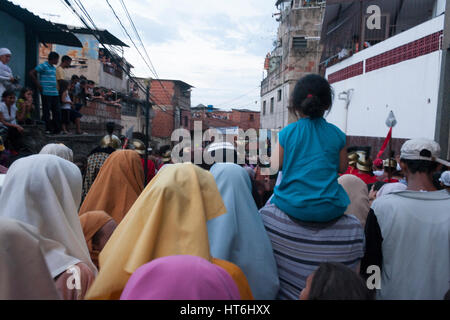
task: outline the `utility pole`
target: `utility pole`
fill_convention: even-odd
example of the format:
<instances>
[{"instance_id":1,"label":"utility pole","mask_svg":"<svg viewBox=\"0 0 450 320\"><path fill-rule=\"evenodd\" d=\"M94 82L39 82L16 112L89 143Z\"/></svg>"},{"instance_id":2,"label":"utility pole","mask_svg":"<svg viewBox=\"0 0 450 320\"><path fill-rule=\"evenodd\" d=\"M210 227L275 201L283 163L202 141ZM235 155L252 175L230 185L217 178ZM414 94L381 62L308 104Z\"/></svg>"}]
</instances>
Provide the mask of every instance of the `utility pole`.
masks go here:
<instances>
[{"instance_id":1,"label":"utility pole","mask_svg":"<svg viewBox=\"0 0 450 320\"><path fill-rule=\"evenodd\" d=\"M145 150L144 165L145 183L145 187L148 183L148 170L149 172L148 163L148 159L149 139L150 113L150 109L152 106L150 101L150 97L151 79L148 79L148 81L146 91L146 99L145 108L146 112L145 119L145 132Z\"/></svg>"},{"instance_id":2,"label":"utility pole","mask_svg":"<svg viewBox=\"0 0 450 320\"><path fill-rule=\"evenodd\" d=\"M441 157L448 159L450 158L450 94L449 96L450 89L450 0L446 0L446 10L445 15L444 30L442 38L442 60L438 104L436 119L435 140L441 145Z\"/></svg>"}]
</instances>

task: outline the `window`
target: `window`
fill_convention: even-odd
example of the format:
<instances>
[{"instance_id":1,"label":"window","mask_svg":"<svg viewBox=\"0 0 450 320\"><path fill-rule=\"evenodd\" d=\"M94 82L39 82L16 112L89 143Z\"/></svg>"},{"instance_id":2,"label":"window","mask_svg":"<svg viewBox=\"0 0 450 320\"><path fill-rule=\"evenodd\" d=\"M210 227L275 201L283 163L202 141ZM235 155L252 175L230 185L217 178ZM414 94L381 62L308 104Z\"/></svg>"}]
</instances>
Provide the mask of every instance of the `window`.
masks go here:
<instances>
[{"instance_id":1,"label":"window","mask_svg":"<svg viewBox=\"0 0 450 320\"><path fill-rule=\"evenodd\" d=\"M293 37L293 48L296 49L306 49L307 47L307 41L305 37Z\"/></svg>"},{"instance_id":2,"label":"window","mask_svg":"<svg viewBox=\"0 0 450 320\"><path fill-rule=\"evenodd\" d=\"M274 112L274 97L272 97L270 103L270 113L273 114Z\"/></svg>"},{"instance_id":3,"label":"window","mask_svg":"<svg viewBox=\"0 0 450 320\"><path fill-rule=\"evenodd\" d=\"M282 89L278 90L278 100L276 101L281 101L282 95L282 90L280 90Z\"/></svg>"},{"instance_id":4,"label":"window","mask_svg":"<svg viewBox=\"0 0 450 320\"><path fill-rule=\"evenodd\" d=\"M263 101L263 115L266 115L266 101Z\"/></svg>"},{"instance_id":5,"label":"window","mask_svg":"<svg viewBox=\"0 0 450 320\"><path fill-rule=\"evenodd\" d=\"M184 123L185 127L188 127L188 117L186 116L184 116Z\"/></svg>"},{"instance_id":6,"label":"window","mask_svg":"<svg viewBox=\"0 0 450 320\"><path fill-rule=\"evenodd\" d=\"M249 121L254 121L254 114L250 114L249 117Z\"/></svg>"}]
</instances>

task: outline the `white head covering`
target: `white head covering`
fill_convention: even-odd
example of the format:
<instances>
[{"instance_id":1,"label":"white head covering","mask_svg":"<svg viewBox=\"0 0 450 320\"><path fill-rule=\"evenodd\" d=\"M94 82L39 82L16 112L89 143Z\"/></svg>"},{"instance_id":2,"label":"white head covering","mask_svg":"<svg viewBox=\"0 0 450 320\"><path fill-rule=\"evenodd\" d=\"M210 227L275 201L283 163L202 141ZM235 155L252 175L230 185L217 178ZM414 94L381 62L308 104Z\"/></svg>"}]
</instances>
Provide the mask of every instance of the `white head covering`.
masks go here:
<instances>
[{"instance_id":1,"label":"white head covering","mask_svg":"<svg viewBox=\"0 0 450 320\"><path fill-rule=\"evenodd\" d=\"M71 162L73 162L73 151L69 148L66 146L62 144L47 144L47 145L43 147L39 154L50 154L58 156L62 158Z\"/></svg>"},{"instance_id":2,"label":"white head covering","mask_svg":"<svg viewBox=\"0 0 450 320\"><path fill-rule=\"evenodd\" d=\"M1 194L3 183L4 185L4 181L6 176L5 174L0 174L0 194Z\"/></svg>"},{"instance_id":3,"label":"white head covering","mask_svg":"<svg viewBox=\"0 0 450 320\"><path fill-rule=\"evenodd\" d=\"M450 187L450 171L447 171L443 172L439 180L441 182L445 185L445 186Z\"/></svg>"},{"instance_id":4,"label":"white head covering","mask_svg":"<svg viewBox=\"0 0 450 320\"><path fill-rule=\"evenodd\" d=\"M0 51L0 56L6 55L10 55L12 54L10 50L6 48L1 48Z\"/></svg>"},{"instance_id":5,"label":"white head covering","mask_svg":"<svg viewBox=\"0 0 450 320\"><path fill-rule=\"evenodd\" d=\"M12 219L0 217L0 300L56 300L60 298L56 288L55 283L48 269L42 250L41 243L47 241L35 233L36 229L26 224Z\"/></svg>"},{"instance_id":6,"label":"white head covering","mask_svg":"<svg viewBox=\"0 0 450 320\"><path fill-rule=\"evenodd\" d=\"M398 192L404 191L408 188L407 187L405 184L401 183L387 183L381 187L377 194L377 198L378 198L385 195Z\"/></svg>"},{"instance_id":7,"label":"white head covering","mask_svg":"<svg viewBox=\"0 0 450 320\"><path fill-rule=\"evenodd\" d=\"M7 174L0 198L0 216L12 218L29 224L36 227L41 236L55 241L63 245L67 249L67 254L87 264L93 272L97 273L96 267L92 263L77 212L81 201L81 190L82 180L79 168L70 162L54 155L34 155L14 161ZM62 267L57 270L49 269L54 277L58 270L62 272L71 266L71 264L65 269Z\"/></svg>"}]
</instances>

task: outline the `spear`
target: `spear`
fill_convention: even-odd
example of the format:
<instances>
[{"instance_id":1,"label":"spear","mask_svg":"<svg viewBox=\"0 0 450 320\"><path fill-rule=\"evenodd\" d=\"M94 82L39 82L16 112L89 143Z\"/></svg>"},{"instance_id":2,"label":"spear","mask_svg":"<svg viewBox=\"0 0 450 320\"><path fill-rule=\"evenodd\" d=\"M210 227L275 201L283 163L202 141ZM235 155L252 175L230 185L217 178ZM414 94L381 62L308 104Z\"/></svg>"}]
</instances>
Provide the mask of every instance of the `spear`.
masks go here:
<instances>
[{"instance_id":1,"label":"spear","mask_svg":"<svg viewBox=\"0 0 450 320\"><path fill-rule=\"evenodd\" d=\"M392 153L392 131L393 127L397 124L397 121L393 112L391 110L386 121L386 125L390 128L391 135L391 139L389 141L389 155L388 162L389 166L388 177L388 182L393 182L391 181L392 177L392 170L390 169Z\"/></svg>"}]
</instances>

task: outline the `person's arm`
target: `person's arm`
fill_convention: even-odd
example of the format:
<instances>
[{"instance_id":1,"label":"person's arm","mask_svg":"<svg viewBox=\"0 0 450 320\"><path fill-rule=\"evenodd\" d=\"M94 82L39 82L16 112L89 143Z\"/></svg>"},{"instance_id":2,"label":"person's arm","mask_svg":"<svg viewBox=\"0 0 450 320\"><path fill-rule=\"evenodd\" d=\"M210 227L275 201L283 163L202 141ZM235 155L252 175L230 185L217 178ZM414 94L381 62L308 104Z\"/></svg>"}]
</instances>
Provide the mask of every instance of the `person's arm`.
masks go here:
<instances>
[{"instance_id":1,"label":"person's arm","mask_svg":"<svg viewBox=\"0 0 450 320\"><path fill-rule=\"evenodd\" d=\"M279 170L282 170L283 165L284 151L284 150L280 143L279 146Z\"/></svg>"},{"instance_id":2,"label":"person's arm","mask_svg":"<svg viewBox=\"0 0 450 320\"><path fill-rule=\"evenodd\" d=\"M375 214L373 210L374 209L370 209L366 222L365 229L366 247L365 254L361 262L361 269L360 273L363 278L367 279L369 275L366 273L369 266L374 265L378 266L381 271L383 259L382 250L382 244L383 240L380 228Z\"/></svg>"},{"instance_id":3,"label":"person's arm","mask_svg":"<svg viewBox=\"0 0 450 320\"><path fill-rule=\"evenodd\" d=\"M68 91L64 91L61 97L61 103L64 104L68 104L73 105L73 102L71 101L66 101L68 95Z\"/></svg>"},{"instance_id":4,"label":"person's arm","mask_svg":"<svg viewBox=\"0 0 450 320\"><path fill-rule=\"evenodd\" d=\"M339 169L339 173L343 174L347 171L348 165L348 156L347 149L344 147L340 152L340 160Z\"/></svg>"},{"instance_id":5,"label":"person's arm","mask_svg":"<svg viewBox=\"0 0 450 320\"><path fill-rule=\"evenodd\" d=\"M4 117L2 112L0 112L0 122L6 126L8 127L15 128L21 133L24 131L23 127L22 127L19 125L13 124L6 121Z\"/></svg>"},{"instance_id":6,"label":"person's arm","mask_svg":"<svg viewBox=\"0 0 450 320\"><path fill-rule=\"evenodd\" d=\"M27 112L27 107L25 101L22 102L18 102L17 104L18 108L18 112L16 114L16 119L19 121L23 121L25 120L26 110ZM20 105L20 109L19 107Z\"/></svg>"},{"instance_id":7,"label":"person's arm","mask_svg":"<svg viewBox=\"0 0 450 320\"><path fill-rule=\"evenodd\" d=\"M10 82L14 81L14 78L12 74L6 71L2 70L0 72L0 81L4 82L5 81L12 81Z\"/></svg>"},{"instance_id":8,"label":"person's arm","mask_svg":"<svg viewBox=\"0 0 450 320\"><path fill-rule=\"evenodd\" d=\"M41 93L43 92L43 89L38 79L37 75L37 71L38 70L34 69L30 71L29 75L33 82Z\"/></svg>"}]
</instances>

